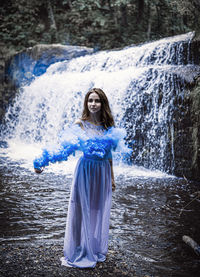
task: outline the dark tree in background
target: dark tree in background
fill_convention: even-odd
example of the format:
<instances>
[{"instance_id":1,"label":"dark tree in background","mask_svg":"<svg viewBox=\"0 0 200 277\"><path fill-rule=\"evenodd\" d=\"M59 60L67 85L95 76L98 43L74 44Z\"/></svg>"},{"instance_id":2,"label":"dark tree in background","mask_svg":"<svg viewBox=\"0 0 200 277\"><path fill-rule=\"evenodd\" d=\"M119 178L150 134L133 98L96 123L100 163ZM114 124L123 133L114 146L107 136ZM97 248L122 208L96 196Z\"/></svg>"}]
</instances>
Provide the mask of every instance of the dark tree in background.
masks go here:
<instances>
[{"instance_id":1,"label":"dark tree in background","mask_svg":"<svg viewBox=\"0 0 200 277\"><path fill-rule=\"evenodd\" d=\"M200 32L200 0L139 0L87 0L8 0L0 2L0 37L1 45L5 46L8 53L21 50L39 43L56 43L76 45L83 45L100 49L110 49L134 44L191 31L195 31L198 36Z\"/></svg>"}]
</instances>

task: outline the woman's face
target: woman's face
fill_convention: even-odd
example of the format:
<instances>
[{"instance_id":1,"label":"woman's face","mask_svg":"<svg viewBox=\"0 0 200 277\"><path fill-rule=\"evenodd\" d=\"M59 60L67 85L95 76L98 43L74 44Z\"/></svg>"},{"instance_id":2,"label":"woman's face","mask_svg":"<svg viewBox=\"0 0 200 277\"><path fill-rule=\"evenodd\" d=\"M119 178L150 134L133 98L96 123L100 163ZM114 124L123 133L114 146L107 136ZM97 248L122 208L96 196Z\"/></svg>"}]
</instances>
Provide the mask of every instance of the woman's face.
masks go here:
<instances>
[{"instance_id":1,"label":"woman's face","mask_svg":"<svg viewBox=\"0 0 200 277\"><path fill-rule=\"evenodd\" d=\"M99 95L96 93L94 92L90 94L88 100L88 104L87 102L89 112L94 114L95 113L99 112L101 109L101 103Z\"/></svg>"}]
</instances>

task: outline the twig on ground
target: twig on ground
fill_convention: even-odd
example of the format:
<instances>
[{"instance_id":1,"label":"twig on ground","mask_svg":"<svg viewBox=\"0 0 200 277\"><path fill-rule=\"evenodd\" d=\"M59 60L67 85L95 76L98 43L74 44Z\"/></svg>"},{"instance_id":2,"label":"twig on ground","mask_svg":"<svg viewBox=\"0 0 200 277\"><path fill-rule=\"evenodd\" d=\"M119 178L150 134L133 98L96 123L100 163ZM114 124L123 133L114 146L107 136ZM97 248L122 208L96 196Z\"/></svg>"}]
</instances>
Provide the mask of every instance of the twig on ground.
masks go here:
<instances>
[{"instance_id":1,"label":"twig on ground","mask_svg":"<svg viewBox=\"0 0 200 277\"><path fill-rule=\"evenodd\" d=\"M200 255L200 247L191 237L184 235L182 238L184 242L188 245L194 250L197 255Z\"/></svg>"},{"instance_id":2,"label":"twig on ground","mask_svg":"<svg viewBox=\"0 0 200 277\"><path fill-rule=\"evenodd\" d=\"M179 218L180 217L185 208L189 206L192 202L199 198L200 198L200 191L196 192L195 195L197 192L197 196L193 199L186 205L182 208L179 214Z\"/></svg>"}]
</instances>

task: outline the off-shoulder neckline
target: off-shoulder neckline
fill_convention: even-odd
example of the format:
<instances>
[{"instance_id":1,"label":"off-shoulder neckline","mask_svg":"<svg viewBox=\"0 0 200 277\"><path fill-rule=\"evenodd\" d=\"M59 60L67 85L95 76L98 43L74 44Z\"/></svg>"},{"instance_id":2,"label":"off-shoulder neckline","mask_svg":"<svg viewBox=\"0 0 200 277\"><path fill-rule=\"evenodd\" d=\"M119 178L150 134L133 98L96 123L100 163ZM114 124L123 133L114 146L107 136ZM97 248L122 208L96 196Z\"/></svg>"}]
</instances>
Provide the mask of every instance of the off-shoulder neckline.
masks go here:
<instances>
[{"instance_id":1,"label":"off-shoulder neckline","mask_svg":"<svg viewBox=\"0 0 200 277\"><path fill-rule=\"evenodd\" d=\"M97 127L105 127L101 124L96 124L88 120L81 120L82 123L82 121L90 124Z\"/></svg>"}]
</instances>

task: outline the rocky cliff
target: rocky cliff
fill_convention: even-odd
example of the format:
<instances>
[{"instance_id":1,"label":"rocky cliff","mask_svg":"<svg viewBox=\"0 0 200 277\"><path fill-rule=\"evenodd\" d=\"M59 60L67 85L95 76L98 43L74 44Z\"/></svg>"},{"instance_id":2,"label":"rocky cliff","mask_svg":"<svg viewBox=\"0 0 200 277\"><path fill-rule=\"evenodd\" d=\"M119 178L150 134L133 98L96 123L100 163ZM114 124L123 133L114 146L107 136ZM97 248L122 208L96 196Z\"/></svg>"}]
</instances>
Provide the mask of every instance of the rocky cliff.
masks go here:
<instances>
[{"instance_id":1,"label":"rocky cliff","mask_svg":"<svg viewBox=\"0 0 200 277\"><path fill-rule=\"evenodd\" d=\"M0 122L2 122L2 119L9 104L11 104L20 86L30 83L34 78L41 75L45 73L47 68L54 63L72 59L78 57L93 53L95 51L91 48L84 47L78 46L66 46L58 44L46 45L40 44L15 54L10 57L5 59L6 55L6 50L5 45L1 47L0 56Z\"/></svg>"}]
</instances>

